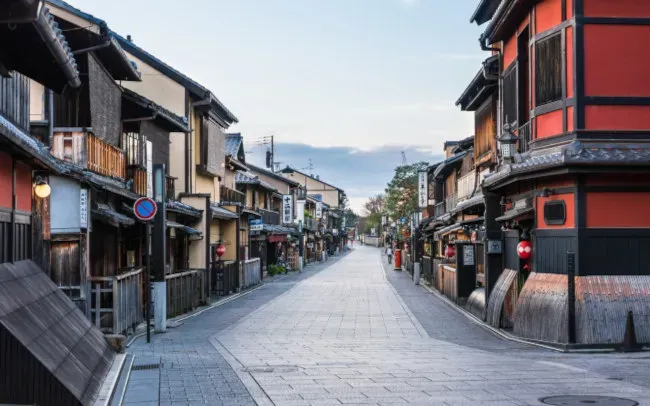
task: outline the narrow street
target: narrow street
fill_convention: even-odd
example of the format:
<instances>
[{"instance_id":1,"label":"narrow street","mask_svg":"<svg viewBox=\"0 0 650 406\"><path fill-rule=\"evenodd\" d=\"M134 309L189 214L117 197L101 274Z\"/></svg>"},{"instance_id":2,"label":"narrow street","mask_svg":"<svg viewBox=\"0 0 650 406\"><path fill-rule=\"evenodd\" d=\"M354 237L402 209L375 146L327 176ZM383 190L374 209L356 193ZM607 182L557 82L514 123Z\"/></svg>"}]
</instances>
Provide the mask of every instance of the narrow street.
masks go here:
<instances>
[{"instance_id":1,"label":"narrow street","mask_svg":"<svg viewBox=\"0 0 650 406\"><path fill-rule=\"evenodd\" d=\"M408 274L392 271L382 260L379 249L361 246L344 256L308 268L302 273L279 278L242 297L188 319L165 334L153 336L149 346L142 337L129 348L136 356L135 366L161 360L160 381L138 381L135 370L125 398L125 404L176 404L253 405L393 404L452 405L490 404L501 405L537 405L544 396L585 394L622 397L650 405L650 382L644 371L647 354L563 354L503 340L482 328L423 288L413 285Z\"/></svg>"}]
</instances>

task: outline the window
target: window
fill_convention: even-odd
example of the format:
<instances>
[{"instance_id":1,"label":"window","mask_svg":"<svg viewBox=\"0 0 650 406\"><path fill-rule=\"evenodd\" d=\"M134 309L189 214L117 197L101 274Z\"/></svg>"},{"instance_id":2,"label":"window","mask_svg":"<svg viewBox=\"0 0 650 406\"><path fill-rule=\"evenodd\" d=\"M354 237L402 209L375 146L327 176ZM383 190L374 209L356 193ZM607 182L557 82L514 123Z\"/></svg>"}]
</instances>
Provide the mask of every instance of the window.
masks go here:
<instances>
[{"instance_id":1,"label":"window","mask_svg":"<svg viewBox=\"0 0 650 406\"><path fill-rule=\"evenodd\" d=\"M517 91L517 64L503 77L503 123L513 125L516 127L518 123L517 106L518 102Z\"/></svg>"},{"instance_id":2,"label":"window","mask_svg":"<svg viewBox=\"0 0 650 406\"><path fill-rule=\"evenodd\" d=\"M547 225L561 225L565 224L566 216L566 210L565 203L563 200L545 201L544 208L544 220Z\"/></svg>"},{"instance_id":3,"label":"window","mask_svg":"<svg viewBox=\"0 0 650 406\"><path fill-rule=\"evenodd\" d=\"M561 35L558 34L543 40L536 43L535 48L535 101L537 106L562 99L562 52Z\"/></svg>"}]
</instances>

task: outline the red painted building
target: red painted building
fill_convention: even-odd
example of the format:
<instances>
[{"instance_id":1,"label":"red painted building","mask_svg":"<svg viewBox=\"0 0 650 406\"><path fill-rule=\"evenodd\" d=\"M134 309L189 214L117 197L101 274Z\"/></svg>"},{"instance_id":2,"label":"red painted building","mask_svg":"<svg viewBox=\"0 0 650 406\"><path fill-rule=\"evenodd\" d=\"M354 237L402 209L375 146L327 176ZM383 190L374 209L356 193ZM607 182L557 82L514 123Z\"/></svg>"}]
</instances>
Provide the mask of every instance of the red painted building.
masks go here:
<instances>
[{"instance_id":1,"label":"red painted building","mask_svg":"<svg viewBox=\"0 0 650 406\"><path fill-rule=\"evenodd\" d=\"M551 342L585 344L613 344L622 342L628 311L633 310L637 340L650 343L650 212L646 209L650 203L650 81L646 68L650 53L647 37L650 32L650 3L636 0L482 0L471 20L486 27L480 40L482 49L499 58L498 76L492 80L476 77L457 102L464 111L477 111L477 138L479 119L476 97L496 97L496 109L491 109L497 132L488 136L501 140L497 162L484 177L483 186L486 209L486 241L501 232L502 249L487 259L487 321L496 327L507 325L505 318L512 318L513 333L527 338ZM517 244L529 240L533 249L531 259L524 260L517 256ZM512 154L508 153L507 138L516 139ZM575 272L574 287L569 283Z\"/></svg>"}]
</instances>

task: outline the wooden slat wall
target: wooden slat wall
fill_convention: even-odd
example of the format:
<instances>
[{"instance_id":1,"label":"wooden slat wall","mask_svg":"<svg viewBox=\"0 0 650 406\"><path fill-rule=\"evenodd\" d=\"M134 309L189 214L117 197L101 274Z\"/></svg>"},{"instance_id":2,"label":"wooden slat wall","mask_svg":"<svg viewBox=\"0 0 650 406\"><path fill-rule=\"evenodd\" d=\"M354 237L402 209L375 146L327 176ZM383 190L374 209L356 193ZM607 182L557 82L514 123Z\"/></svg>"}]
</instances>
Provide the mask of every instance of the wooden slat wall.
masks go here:
<instances>
[{"instance_id":1,"label":"wooden slat wall","mask_svg":"<svg viewBox=\"0 0 650 406\"><path fill-rule=\"evenodd\" d=\"M489 299L488 302L486 317L486 322L492 326L498 328L502 327L501 321L502 319L502 313L506 297L510 291L514 281L517 280L517 272L510 269L504 269L497 281Z\"/></svg>"},{"instance_id":2,"label":"wooden slat wall","mask_svg":"<svg viewBox=\"0 0 650 406\"><path fill-rule=\"evenodd\" d=\"M626 275L624 276L589 276L576 278L576 341L581 344L599 344L608 343L617 344L622 342L625 333L626 319L628 311L633 311L637 341L641 343L650 343L650 275Z\"/></svg>"},{"instance_id":3,"label":"wooden slat wall","mask_svg":"<svg viewBox=\"0 0 650 406\"><path fill-rule=\"evenodd\" d=\"M30 100L29 95L29 79L25 76L15 71L12 78L0 78L0 113L17 125L23 129L29 131L30 126L29 107Z\"/></svg>"},{"instance_id":4,"label":"wooden slat wall","mask_svg":"<svg viewBox=\"0 0 650 406\"><path fill-rule=\"evenodd\" d=\"M567 291L568 284L567 275L551 274L543 274L532 272L520 293L515 314L514 333L519 336L526 338L549 342L568 343L568 298Z\"/></svg>"}]
</instances>

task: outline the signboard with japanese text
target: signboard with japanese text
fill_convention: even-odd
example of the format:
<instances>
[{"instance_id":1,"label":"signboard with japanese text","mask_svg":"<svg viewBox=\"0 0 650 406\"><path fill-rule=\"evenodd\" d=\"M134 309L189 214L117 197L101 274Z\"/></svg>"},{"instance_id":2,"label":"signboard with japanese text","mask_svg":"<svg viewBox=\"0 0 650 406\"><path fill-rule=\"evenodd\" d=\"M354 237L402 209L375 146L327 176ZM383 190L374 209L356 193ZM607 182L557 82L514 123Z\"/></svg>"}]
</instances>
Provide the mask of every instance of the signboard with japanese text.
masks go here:
<instances>
[{"instance_id":1,"label":"signboard with japanese text","mask_svg":"<svg viewBox=\"0 0 650 406\"><path fill-rule=\"evenodd\" d=\"M293 221L293 196L289 194L282 195L282 218L284 224L291 224Z\"/></svg>"},{"instance_id":2,"label":"signboard with japanese text","mask_svg":"<svg viewBox=\"0 0 650 406\"><path fill-rule=\"evenodd\" d=\"M426 208L428 203L428 182L427 175L428 175L426 171L420 171L418 174L418 204L419 208Z\"/></svg>"},{"instance_id":3,"label":"signboard with japanese text","mask_svg":"<svg viewBox=\"0 0 650 406\"><path fill-rule=\"evenodd\" d=\"M80 189L80 198L79 202L80 206L80 229L84 229L88 228L88 208L89 204L88 197L88 189Z\"/></svg>"},{"instance_id":4,"label":"signboard with japanese text","mask_svg":"<svg viewBox=\"0 0 650 406\"><path fill-rule=\"evenodd\" d=\"M322 204L321 202L317 202L316 204L315 217L318 219L322 218Z\"/></svg>"},{"instance_id":5,"label":"signboard with japanese text","mask_svg":"<svg viewBox=\"0 0 650 406\"><path fill-rule=\"evenodd\" d=\"M263 223L262 219L249 219L249 231L262 231L263 229Z\"/></svg>"},{"instance_id":6,"label":"signboard with japanese text","mask_svg":"<svg viewBox=\"0 0 650 406\"><path fill-rule=\"evenodd\" d=\"M297 220L303 222L304 224L304 214L306 201L304 200L297 200L296 205L297 206L296 211L297 217L296 215Z\"/></svg>"}]
</instances>

